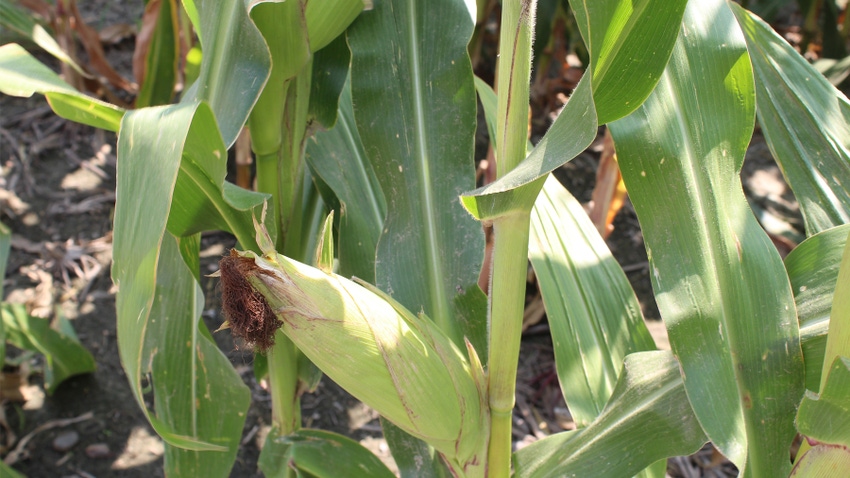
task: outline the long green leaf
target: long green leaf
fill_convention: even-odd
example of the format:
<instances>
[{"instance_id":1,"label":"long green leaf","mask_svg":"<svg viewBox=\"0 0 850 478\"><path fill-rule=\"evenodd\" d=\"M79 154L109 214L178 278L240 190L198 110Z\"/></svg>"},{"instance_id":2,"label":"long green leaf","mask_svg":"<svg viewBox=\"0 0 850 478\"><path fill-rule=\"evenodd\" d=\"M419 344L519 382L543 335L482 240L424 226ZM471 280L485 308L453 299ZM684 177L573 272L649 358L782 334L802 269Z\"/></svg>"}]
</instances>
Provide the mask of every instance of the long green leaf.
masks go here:
<instances>
[{"instance_id":1,"label":"long green leaf","mask_svg":"<svg viewBox=\"0 0 850 478\"><path fill-rule=\"evenodd\" d=\"M3 303L2 307L2 319L5 339L20 349L35 351L44 355L46 362L44 377L46 393L52 394L61 382L74 375L93 372L96 368L94 359L90 352L80 344L69 322L61 314L57 319L59 327L53 328L47 319L33 317L26 313L24 305Z\"/></svg>"},{"instance_id":2,"label":"long green leaf","mask_svg":"<svg viewBox=\"0 0 850 478\"><path fill-rule=\"evenodd\" d=\"M195 0L185 5L200 37L203 53L200 75L197 80L185 94L180 102L191 103L203 100L207 101L215 113L225 144L229 147L236 139L267 80L271 66L268 48L258 30L249 17L245 0Z\"/></svg>"},{"instance_id":3,"label":"long green leaf","mask_svg":"<svg viewBox=\"0 0 850 478\"><path fill-rule=\"evenodd\" d=\"M28 97L35 93L44 94L53 110L61 117L77 122L112 131L117 131L125 110L80 93L61 79L51 70L41 63L17 44L0 45L0 92L13 96Z\"/></svg>"},{"instance_id":4,"label":"long green leaf","mask_svg":"<svg viewBox=\"0 0 850 478\"><path fill-rule=\"evenodd\" d=\"M36 22L31 14L19 7L20 1L0 0L0 24L24 36L55 57L64 63L70 66L82 75L86 76L84 70L78 65L74 61L43 26Z\"/></svg>"},{"instance_id":5,"label":"long green leaf","mask_svg":"<svg viewBox=\"0 0 850 478\"><path fill-rule=\"evenodd\" d=\"M682 29L667 70L652 95L634 114L610 125L617 147L621 170L643 229L657 301L669 334L672 349L680 361L688 397L706 433L715 445L740 468L742 476L783 476L790 471L786 452L794 436L793 413L803 391L802 356L792 293L779 254L754 217L743 194L739 174L754 122L754 86L745 41L725 1L689 2Z\"/></svg>"},{"instance_id":6,"label":"long green leaf","mask_svg":"<svg viewBox=\"0 0 850 478\"><path fill-rule=\"evenodd\" d=\"M600 124L605 124L629 114L645 100L658 82L670 56L687 0L581 0L570 2L583 38L590 54L590 70L592 75L593 93Z\"/></svg>"},{"instance_id":7,"label":"long green leaf","mask_svg":"<svg viewBox=\"0 0 850 478\"><path fill-rule=\"evenodd\" d=\"M334 192L341 204L339 243L339 274L345 277L355 276L372 283L375 278L375 262L377 246L387 208L385 199L371 164L365 154L356 126L352 107L350 87L346 86L339 102L339 116L335 127L328 132L319 132L307 141L306 158L314 174L320 177Z\"/></svg>"},{"instance_id":8,"label":"long green leaf","mask_svg":"<svg viewBox=\"0 0 850 478\"><path fill-rule=\"evenodd\" d=\"M486 355L483 345L485 299L477 285L478 272L481 268L484 242L480 225L467 214L457 200L459 194L474 187L473 141L476 124L475 95L472 70L466 48L473 26L466 7L458 2L444 1L384 1L376 3L373 10L363 13L349 30L348 37L353 56L351 77L355 116L366 154L370 158L387 201L388 212L378 249L377 284L411 310L422 310L462 347L461 331L472 340L480 355Z\"/></svg>"},{"instance_id":9,"label":"long green leaf","mask_svg":"<svg viewBox=\"0 0 850 478\"><path fill-rule=\"evenodd\" d=\"M693 453L705 443L706 438L688 403L677 362L669 351L652 351L632 354L626 357L622 373L610 401L601 414L592 424L578 431L556 434L525 447L514 454L515 476L530 477L621 477L632 476L653 463L666 457Z\"/></svg>"},{"instance_id":10,"label":"long green leaf","mask_svg":"<svg viewBox=\"0 0 850 478\"><path fill-rule=\"evenodd\" d=\"M179 35L178 6L175 0L149 1L145 8L145 17L156 16L156 22L150 40L145 59L144 78L137 78L140 84L139 92L136 98L136 108L157 105L163 105L171 103L178 74L178 65L180 52Z\"/></svg>"},{"instance_id":11,"label":"long green leaf","mask_svg":"<svg viewBox=\"0 0 850 478\"><path fill-rule=\"evenodd\" d=\"M768 145L799 202L805 223L807 235L813 235L831 227L850 222L850 193L847 188L850 177L850 129L847 119L850 115L850 104L844 94L832 85L769 26L760 19L736 5L732 5L733 10L744 32L755 73L758 117Z\"/></svg>"},{"instance_id":12,"label":"long green leaf","mask_svg":"<svg viewBox=\"0 0 850 478\"><path fill-rule=\"evenodd\" d=\"M850 229L850 225L843 225L822 232L808 238L793 250L785 259L785 265L795 296L805 365L806 389L814 391L819 390L833 299L843 252Z\"/></svg>"},{"instance_id":13,"label":"long green leaf","mask_svg":"<svg viewBox=\"0 0 850 478\"><path fill-rule=\"evenodd\" d=\"M462 200L466 208L479 220L489 220L518 211L526 211L531 208L542 184L542 177L570 160L586 149L596 136L598 125L620 118L637 108L655 86L669 58L685 5L685 0L644 0L637 2L629 0L587 0L572 3L580 29L591 53L590 78L582 78L565 107L547 133L525 160L504 176L485 187L464 194ZM534 186L521 187L539 180Z\"/></svg>"},{"instance_id":14,"label":"long green leaf","mask_svg":"<svg viewBox=\"0 0 850 478\"><path fill-rule=\"evenodd\" d=\"M574 421L580 429L595 420L607 403L616 384L624 357L630 353L655 349L654 343L643 321L639 304L626 277L578 201L550 175L533 209L529 247L529 255L537 276L550 324L560 385Z\"/></svg>"},{"instance_id":15,"label":"long green leaf","mask_svg":"<svg viewBox=\"0 0 850 478\"><path fill-rule=\"evenodd\" d=\"M307 476L319 478L335 478L345 476L357 476L381 478L393 478L393 473L375 455L358 443L345 436L321 430L303 429L294 434L282 437L277 433L269 433L259 465L267 478L280 478L291 477L293 470L297 476Z\"/></svg>"},{"instance_id":16,"label":"long green leaf","mask_svg":"<svg viewBox=\"0 0 850 478\"><path fill-rule=\"evenodd\" d=\"M119 288L117 303L119 352L133 392L155 429L167 442L166 469L181 476L226 476L232 465L249 401L249 391L218 350L199 318L204 303L196 272L185 266L183 257L196 260L197 240L190 237L177 241L166 230L183 157L197 165L225 157L223 143L217 133L211 109L204 104L195 103L144 109L131 112L124 118L118 144L117 193L114 229L114 251L113 280ZM156 415L145 408L140 380L147 374L155 390ZM179 451L172 447L191 449L196 452Z\"/></svg>"}]
</instances>

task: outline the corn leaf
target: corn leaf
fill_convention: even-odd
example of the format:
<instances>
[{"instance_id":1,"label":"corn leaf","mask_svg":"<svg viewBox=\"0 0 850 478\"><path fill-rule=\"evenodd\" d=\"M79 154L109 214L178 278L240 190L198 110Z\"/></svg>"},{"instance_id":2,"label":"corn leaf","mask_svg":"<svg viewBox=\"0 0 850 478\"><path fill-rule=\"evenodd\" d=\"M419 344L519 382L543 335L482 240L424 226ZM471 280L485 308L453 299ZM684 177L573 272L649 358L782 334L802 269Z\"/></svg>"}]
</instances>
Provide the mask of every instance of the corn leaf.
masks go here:
<instances>
[{"instance_id":1,"label":"corn leaf","mask_svg":"<svg viewBox=\"0 0 850 478\"><path fill-rule=\"evenodd\" d=\"M474 187L473 141L476 124L476 105L472 70L466 48L474 25L464 4L444 0L425 2L384 1L375 3L373 10L362 13L349 29L348 39L352 52L351 80L355 117L366 154L371 161L387 202L387 215L377 254L377 285L410 310L426 312L461 348L464 334L471 340L482 357L487 356L484 343L486 299L477 286L478 272L482 266L484 241L480 225L470 217L456 199L461 193Z\"/></svg>"},{"instance_id":2,"label":"corn leaf","mask_svg":"<svg viewBox=\"0 0 850 478\"><path fill-rule=\"evenodd\" d=\"M847 469L850 468L850 453L845 447L839 446L819 446L814 447L809 450L801 457L789 476L791 478L844 478Z\"/></svg>"},{"instance_id":3,"label":"corn leaf","mask_svg":"<svg viewBox=\"0 0 850 478\"><path fill-rule=\"evenodd\" d=\"M570 160L586 149L596 136L598 125L620 118L637 108L653 89L670 55L686 1L645 0L638 2L626 0L587 1L571 3L581 31L591 55L590 78L584 77L574 91L569 101L545 136L518 166L498 180L482 188L464 194L461 201L473 216L481 220L488 220L517 211L527 211L531 209L543 183L542 177Z\"/></svg>"},{"instance_id":4,"label":"corn leaf","mask_svg":"<svg viewBox=\"0 0 850 478\"><path fill-rule=\"evenodd\" d=\"M380 478L391 478L395 476L374 454L350 438L334 433L321 430L303 429L291 435L280 437L278 433L268 433L259 466L267 478L291 478L293 470L299 476L307 476L319 478L333 478L352 475Z\"/></svg>"},{"instance_id":5,"label":"corn leaf","mask_svg":"<svg viewBox=\"0 0 850 478\"><path fill-rule=\"evenodd\" d=\"M57 59L70 66L79 73L84 76L89 76L85 72L65 51L56 41L50 33L40 24L36 22L32 15L18 6L21 2L17 1L13 2L9 0L0 0L0 24L10 29L32 41Z\"/></svg>"},{"instance_id":6,"label":"corn leaf","mask_svg":"<svg viewBox=\"0 0 850 478\"><path fill-rule=\"evenodd\" d=\"M356 277L374 283L376 250L387 208L385 199L371 164L366 156L355 124L351 98L350 86L345 86L339 102L339 116L335 127L329 131L316 133L314 137L307 140L306 159L314 175L320 177L333 191L340 203L339 264L339 274L345 277Z\"/></svg>"},{"instance_id":7,"label":"corn leaf","mask_svg":"<svg viewBox=\"0 0 850 478\"><path fill-rule=\"evenodd\" d=\"M581 0L570 2L576 21L589 53L594 99L600 124L605 124L629 114L645 100L656 85L670 56L687 0Z\"/></svg>"},{"instance_id":8,"label":"corn leaf","mask_svg":"<svg viewBox=\"0 0 850 478\"><path fill-rule=\"evenodd\" d=\"M588 426L577 431L555 434L519 450L514 455L515 476L530 477L571 477L602 476L619 477L632 476L654 463L666 457L693 453L705 443L706 438L689 405L676 360L669 351L654 351L631 354L625 358L622 372L608 404L596 420Z\"/></svg>"},{"instance_id":9,"label":"corn leaf","mask_svg":"<svg viewBox=\"0 0 850 478\"><path fill-rule=\"evenodd\" d=\"M327 46L336 38L341 35L360 13L363 9L367 0L327 0L323 2L306 2L305 15L307 29L309 36L310 51L316 52Z\"/></svg>"},{"instance_id":10,"label":"corn leaf","mask_svg":"<svg viewBox=\"0 0 850 478\"><path fill-rule=\"evenodd\" d=\"M625 275L578 201L550 175L532 211L529 255L538 279L551 330L560 385L574 421L580 429L595 420L607 403L616 385L624 357L633 352L655 350L655 345L644 323L639 304Z\"/></svg>"},{"instance_id":11,"label":"corn leaf","mask_svg":"<svg viewBox=\"0 0 850 478\"><path fill-rule=\"evenodd\" d=\"M739 174L754 122L754 86L745 41L725 1L689 2L682 29L666 71L653 94L634 114L610 125L618 150L620 168L643 229L657 301L669 334L672 350L680 361L688 397L709 439L740 468L742 476L782 476L790 471L786 452L794 436L793 413L803 391L802 356L792 293L780 257L751 212L743 194Z\"/></svg>"},{"instance_id":12,"label":"corn leaf","mask_svg":"<svg viewBox=\"0 0 850 478\"><path fill-rule=\"evenodd\" d=\"M182 98L181 103L191 103L203 100L209 103L215 113L224 142L228 147L234 143L268 77L271 66L269 50L256 26L250 19L243 0L195 0L184 4L193 22L201 43L203 55L199 77Z\"/></svg>"},{"instance_id":13,"label":"corn leaf","mask_svg":"<svg viewBox=\"0 0 850 478\"><path fill-rule=\"evenodd\" d=\"M216 346L200 319L204 298L197 279L198 237L193 235L179 240L166 231L170 211L176 198L182 163L191 163L192 168L206 172L200 165L221 161L225 154L222 141L215 128L215 120L209 106L197 103L142 109L131 112L123 120L118 144L117 193L114 229L114 263L111 276L119 289L116 300L119 350L134 395L156 431L166 442L166 473L178 476L227 476L234 460L249 400L249 391ZM156 414L145 407L141 383L143 377L153 383Z\"/></svg>"},{"instance_id":14,"label":"corn leaf","mask_svg":"<svg viewBox=\"0 0 850 478\"><path fill-rule=\"evenodd\" d=\"M45 390L48 394L52 394L60 383L74 375L93 372L96 368L94 358L87 349L80 344L69 322L61 314L57 318L57 327L53 328L47 319L29 316L23 304L9 304L5 303L0 306L5 337L7 341L20 349L30 350L44 355L46 363L44 374Z\"/></svg>"},{"instance_id":15,"label":"corn leaf","mask_svg":"<svg viewBox=\"0 0 850 478\"><path fill-rule=\"evenodd\" d=\"M840 445L846 448L850 448L850 359L840 356L835 358L828 370L824 386L819 394L808 391L801 404L797 414L797 425L800 433L809 438L825 444Z\"/></svg>"},{"instance_id":16,"label":"corn leaf","mask_svg":"<svg viewBox=\"0 0 850 478\"><path fill-rule=\"evenodd\" d=\"M799 202L805 223L807 235L813 235L828 228L850 222L850 194L846 186L850 171L850 126L847 121L850 111L850 105L845 95L832 85L769 26L760 19L734 4L732 8L744 32L755 73L758 117L768 145Z\"/></svg>"},{"instance_id":17,"label":"corn leaf","mask_svg":"<svg viewBox=\"0 0 850 478\"><path fill-rule=\"evenodd\" d=\"M136 54L144 55L139 63L142 68L134 68L134 74L140 85L135 104L137 108L155 105L163 105L171 103L178 74L178 65L180 52L179 37L178 5L175 0L157 0L146 3ZM144 48L139 51L141 41ZM134 57L134 67L137 60Z\"/></svg>"},{"instance_id":18,"label":"corn leaf","mask_svg":"<svg viewBox=\"0 0 850 478\"><path fill-rule=\"evenodd\" d=\"M793 250L785 259L785 265L794 293L800 328L801 340L805 366L805 384L807 389L813 391L820 390L821 370L824 365L824 357L833 299L843 252L850 229L850 225L842 225L819 233L808 238Z\"/></svg>"},{"instance_id":19,"label":"corn leaf","mask_svg":"<svg viewBox=\"0 0 850 478\"><path fill-rule=\"evenodd\" d=\"M313 60L313 68L309 104L309 117L317 122L319 126L327 130L332 129L336 123L341 94L348 80L351 55L344 35L340 35L337 39L324 48L315 53Z\"/></svg>"},{"instance_id":20,"label":"corn leaf","mask_svg":"<svg viewBox=\"0 0 850 478\"><path fill-rule=\"evenodd\" d=\"M29 97L36 93L44 94L56 114L69 120L112 131L118 131L121 119L124 113L123 109L80 93L64 81L55 73L36 59L17 44L0 45L0 92L14 96Z\"/></svg>"},{"instance_id":21,"label":"corn leaf","mask_svg":"<svg viewBox=\"0 0 850 478\"><path fill-rule=\"evenodd\" d=\"M7 465L0 459L0 475L10 478L25 478L25 475L21 474L11 467Z\"/></svg>"}]
</instances>

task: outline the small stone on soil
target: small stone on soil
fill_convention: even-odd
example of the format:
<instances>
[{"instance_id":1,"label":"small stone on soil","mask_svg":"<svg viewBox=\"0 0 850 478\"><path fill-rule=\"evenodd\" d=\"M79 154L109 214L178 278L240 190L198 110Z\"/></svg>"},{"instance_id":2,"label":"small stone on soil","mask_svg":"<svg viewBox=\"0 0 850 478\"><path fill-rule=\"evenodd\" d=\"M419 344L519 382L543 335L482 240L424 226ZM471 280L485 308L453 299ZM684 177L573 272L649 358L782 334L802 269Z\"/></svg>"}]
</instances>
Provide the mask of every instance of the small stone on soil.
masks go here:
<instances>
[{"instance_id":1,"label":"small stone on soil","mask_svg":"<svg viewBox=\"0 0 850 478\"><path fill-rule=\"evenodd\" d=\"M85 450L86 455L90 458L96 459L101 458L105 458L110 456L111 452L108 445L104 443L98 443L87 446Z\"/></svg>"},{"instance_id":2,"label":"small stone on soil","mask_svg":"<svg viewBox=\"0 0 850 478\"><path fill-rule=\"evenodd\" d=\"M52 445L55 451L64 452L70 450L79 440L79 434L74 431L68 431L60 434L53 440Z\"/></svg>"}]
</instances>

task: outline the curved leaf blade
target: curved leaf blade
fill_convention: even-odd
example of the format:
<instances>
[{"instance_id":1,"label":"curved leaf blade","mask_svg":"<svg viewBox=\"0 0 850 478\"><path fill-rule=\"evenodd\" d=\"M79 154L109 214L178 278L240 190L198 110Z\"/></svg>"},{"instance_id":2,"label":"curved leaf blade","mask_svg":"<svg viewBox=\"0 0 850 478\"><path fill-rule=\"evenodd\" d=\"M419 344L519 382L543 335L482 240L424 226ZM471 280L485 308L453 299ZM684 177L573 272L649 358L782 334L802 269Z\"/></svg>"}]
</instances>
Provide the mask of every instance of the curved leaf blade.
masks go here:
<instances>
[{"instance_id":1,"label":"curved leaf blade","mask_svg":"<svg viewBox=\"0 0 850 478\"><path fill-rule=\"evenodd\" d=\"M545 136L519 165L498 180L484 187L463 194L461 200L469 212L479 220L489 220L514 212L530 210L543 184L543 177L570 160L586 149L596 137L598 124L589 78L585 75L579 83L566 105Z\"/></svg>"},{"instance_id":2,"label":"curved leaf blade","mask_svg":"<svg viewBox=\"0 0 850 478\"><path fill-rule=\"evenodd\" d=\"M168 443L166 466L173 473L195 475L195 471L210 476L226 476L233 462L249 400L249 391L217 348L199 319L203 304L202 294L194 272L186 266L180 249L197 250L197 239L185 238L185 249L166 229L182 158L196 154L220 158L224 152L221 139L209 140L218 133L206 127L215 122L209 107L196 103L136 110L125 115L118 141L118 177L114 233L114 261L112 276L119 290L116 300L119 352L134 395L155 429ZM155 390L156 416L145 407L141 387L142 377L149 373ZM173 447L185 448L193 451L180 451Z\"/></svg>"},{"instance_id":3,"label":"curved leaf blade","mask_svg":"<svg viewBox=\"0 0 850 478\"><path fill-rule=\"evenodd\" d=\"M755 219L743 194L739 174L754 122L753 80L744 38L724 1L689 2L681 33L667 69L654 93L635 113L611 125L617 147L621 170L642 226L653 273L653 285L660 310L668 330L672 349L681 363L685 386L696 414L711 441L742 470L742 476L781 476L790 470L786 451L794 435L793 414L803 390L802 358L792 293L779 255Z\"/></svg>"},{"instance_id":4,"label":"curved leaf blade","mask_svg":"<svg viewBox=\"0 0 850 478\"><path fill-rule=\"evenodd\" d=\"M592 424L580 430L553 435L517 451L514 455L515 476L539 477L632 476L659 460L672 456L692 454L705 443L706 438L688 402L676 359L667 351L653 351L632 354L626 357L620 378L609 402L602 413Z\"/></svg>"},{"instance_id":5,"label":"curved leaf blade","mask_svg":"<svg viewBox=\"0 0 850 478\"><path fill-rule=\"evenodd\" d=\"M94 357L78 340L70 323L60 314L58 319L59 328L52 327L48 319L29 316L23 304L4 304L0 307L3 323L0 327L5 333L4 342L7 341L20 349L30 350L44 355L46 363L44 371L45 390L50 396L65 379L75 375L93 372L96 368Z\"/></svg>"},{"instance_id":6,"label":"curved leaf blade","mask_svg":"<svg viewBox=\"0 0 850 478\"><path fill-rule=\"evenodd\" d=\"M637 299L624 273L578 201L550 175L532 211L529 255L537 276L551 329L559 381L572 416L579 428L587 426L600 414L611 395L617 382L623 360L629 353L656 349L644 322Z\"/></svg>"},{"instance_id":7,"label":"curved leaf blade","mask_svg":"<svg viewBox=\"0 0 850 478\"><path fill-rule=\"evenodd\" d=\"M799 201L805 223L807 235L811 236L828 228L850 222L850 195L847 185L850 180L850 103L844 94L832 85L769 26L753 14L736 5L731 6L744 32L755 72L758 115L768 146Z\"/></svg>"},{"instance_id":8,"label":"curved leaf blade","mask_svg":"<svg viewBox=\"0 0 850 478\"><path fill-rule=\"evenodd\" d=\"M391 478L395 476L374 454L350 438L334 433L322 430L302 429L291 435L280 437L278 433L269 433L259 465L267 478L290 477L294 469L299 476L303 475L319 478L333 478L343 476L351 476L355 469L357 475L379 478Z\"/></svg>"},{"instance_id":9,"label":"curved leaf blade","mask_svg":"<svg viewBox=\"0 0 850 478\"><path fill-rule=\"evenodd\" d=\"M594 99L600 124L605 124L623 117L633 111L647 98L659 80L669 58L678 33L687 0L582 0L570 2L583 38L590 54L590 69L592 77Z\"/></svg>"},{"instance_id":10,"label":"curved leaf blade","mask_svg":"<svg viewBox=\"0 0 850 478\"><path fill-rule=\"evenodd\" d=\"M244 0L195 0L186 9L196 16L196 24L203 51L203 55L199 77L182 98L181 103L207 101L214 111L225 143L228 147L234 143L268 78L271 67L269 51L259 31L249 17Z\"/></svg>"},{"instance_id":11,"label":"curved leaf blade","mask_svg":"<svg viewBox=\"0 0 850 478\"><path fill-rule=\"evenodd\" d=\"M60 78L51 70L41 63L17 44L0 45L0 91L11 96L28 97L35 93L44 94L53 109L60 117L110 131L117 131L125 110L80 93Z\"/></svg>"}]
</instances>

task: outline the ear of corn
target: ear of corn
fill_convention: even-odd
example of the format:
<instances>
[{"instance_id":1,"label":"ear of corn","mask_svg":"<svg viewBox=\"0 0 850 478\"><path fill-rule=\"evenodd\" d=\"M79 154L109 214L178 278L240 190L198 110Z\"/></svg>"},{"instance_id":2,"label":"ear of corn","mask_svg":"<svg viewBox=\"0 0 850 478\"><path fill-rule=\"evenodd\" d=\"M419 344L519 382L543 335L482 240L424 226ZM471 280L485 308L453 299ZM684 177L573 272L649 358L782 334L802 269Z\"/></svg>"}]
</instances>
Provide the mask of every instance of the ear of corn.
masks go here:
<instances>
[{"instance_id":1,"label":"ear of corn","mask_svg":"<svg viewBox=\"0 0 850 478\"><path fill-rule=\"evenodd\" d=\"M484 448L488 419L482 389L483 371L475 371L463 354L426 316L416 316L389 297L369 286L365 287L336 275L326 273L276 254L268 254L262 257L250 252L239 252L238 258L244 266L237 268L256 291L263 296L270 309L282 323L282 329L297 346L334 381L401 428L432 445L448 459L462 465L476 461L476 454Z\"/></svg>"}]
</instances>

